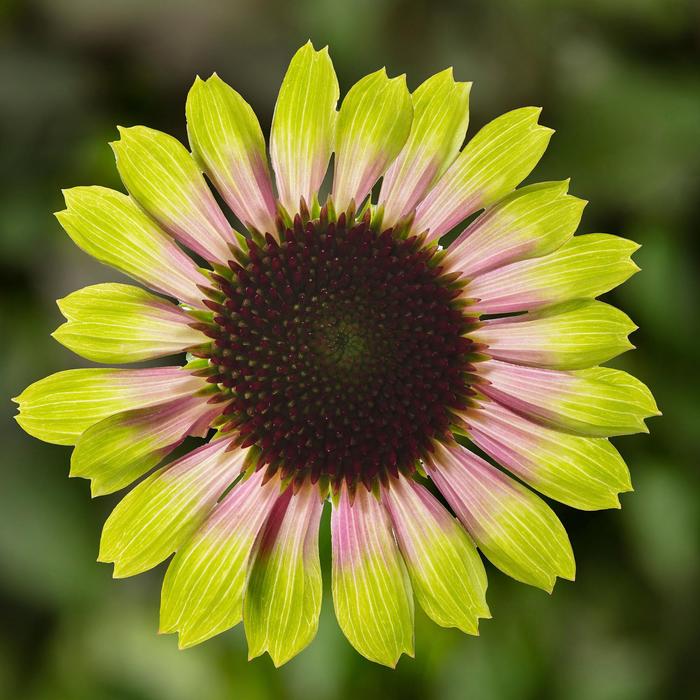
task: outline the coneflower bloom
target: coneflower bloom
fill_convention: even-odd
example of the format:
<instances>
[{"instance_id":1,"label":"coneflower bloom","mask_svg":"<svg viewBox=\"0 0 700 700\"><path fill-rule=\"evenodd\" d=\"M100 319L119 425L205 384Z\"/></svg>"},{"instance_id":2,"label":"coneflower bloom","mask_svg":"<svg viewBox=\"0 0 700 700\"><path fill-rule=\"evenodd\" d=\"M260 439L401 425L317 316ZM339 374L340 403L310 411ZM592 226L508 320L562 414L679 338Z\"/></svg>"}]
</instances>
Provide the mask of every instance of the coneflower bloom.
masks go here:
<instances>
[{"instance_id":1,"label":"coneflower bloom","mask_svg":"<svg viewBox=\"0 0 700 700\"><path fill-rule=\"evenodd\" d=\"M625 314L596 298L633 275L635 243L603 233L574 236L585 202L568 194L568 180L518 187L540 159L553 131L538 124L539 108L516 109L490 122L462 147L467 127L470 84L455 82L450 69L437 74L409 94L404 77L389 78L383 69L360 80L337 107L339 88L328 52L306 44L292 58L277 100L268 148L251 106L217 76L195 82L186 101L190 151L171 136L143 127L123 128L113 147L126 194L96 186L65 190L66 208L56 217L78 247L151 289L123 284L97 284L58 301L66 320L53 337L83 357L101 363L132 363L175 355L186 359L140 369L86 368L60 372L34 383L18 397L20 426L47 442L73 446L70 475L90 478L93 496L115 492L144 477L119 503L104 525L98 560L114 563L114 577L137 575L172 557L163 583L160 630L179 633L179 646L189 648L243 621L252 658L266 651L279 666L313 640L323 595L317 536L324 502L331 501L332 589L337 621L350 642L364 657L391 666L414 649L414 599L436 623L476 635L480 618L489 618L484 567L477 548L497 567L517 580L551 591L557 577L574 579L575 564L567 534L551 508L534 491L582 510L619 507L618 494L631 489L628 469L607 437L646 430L642 420L658 413L647 387L624 371L598 366L632 347L626 337L635 327ZM200 447L157 468L187 436L203 439ZM330 194L319 195L332 154L334 158ZM238 221L235 232L204 174ZM445 249L438 241L462 223L455 241Z\"/></svg>"}]
</instances>

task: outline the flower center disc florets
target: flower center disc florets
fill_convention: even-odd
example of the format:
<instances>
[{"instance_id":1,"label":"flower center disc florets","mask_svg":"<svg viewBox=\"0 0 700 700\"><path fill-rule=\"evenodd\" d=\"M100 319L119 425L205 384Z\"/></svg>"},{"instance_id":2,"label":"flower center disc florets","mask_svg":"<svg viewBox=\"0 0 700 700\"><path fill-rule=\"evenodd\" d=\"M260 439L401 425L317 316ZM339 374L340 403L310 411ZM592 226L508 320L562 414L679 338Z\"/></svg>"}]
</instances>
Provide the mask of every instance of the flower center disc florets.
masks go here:
<instances>
[{"instance_id":1,"label":"flower center disc florets","mask_svg":"<svg viewBox=\"0 0 700 700\"><path fill-rule=\"evenodd\" d=\"M216 373L210 379L232 395L225 412L230 426L239 432L241 445L260 447L259 465L297 480L326 478L333 484L363 482L367 487L390 474L411 473L434 439L445 435L453 421L453 413L466 407L470 392L466 381L471 343L465 336L473 321L464 313L460 281L442 273L437 249L416 236L405 237L390 229L378 232L370 224L369 216L358 222L341 214L335 222L323 217L303 223L300 216L276 238L269 234L247 241L247 253L230 263L231 275L212 275L218 286L210 362Z\"/></svg>"}]
</instances>

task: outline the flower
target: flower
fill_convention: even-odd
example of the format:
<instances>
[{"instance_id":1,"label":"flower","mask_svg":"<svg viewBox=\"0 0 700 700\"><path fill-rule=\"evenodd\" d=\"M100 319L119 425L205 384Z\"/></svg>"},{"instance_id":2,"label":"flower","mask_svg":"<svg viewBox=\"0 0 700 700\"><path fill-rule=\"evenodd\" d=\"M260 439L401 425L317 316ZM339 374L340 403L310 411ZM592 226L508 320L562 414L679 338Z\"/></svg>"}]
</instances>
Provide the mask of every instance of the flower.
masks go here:
<instances>
[{"instance_id":1,"label":"flower","mask_svg":"<svg viewBox=\"0 0 700 700\"><path fill-rule=\"evenodd\" d=\"M520 581L551 591L557 577L574 579L574 559L566 531L552 510L530 487L569 506L590 510L619 506L618 493L631 490L628 469L607 437L646 430L643 419L658 413L649 389L624 371L597 366L632 347L626 337L635 327L624 313L595 299L635 273L633 242L603 233L574 236L585 202L568 194L568 181L519 186L543 154L553 131L538 124L539 108L516 109L487 124L462 148L468 121L469 83L455 82L450 69L436 74L410 95L404 77L389 79L383 69L358 81L336 111L339 88L328 52L306 44L293 57L279 93L270 140L271 173L261 128L249 104L217 76L194 82L185 107L191 152L171 136L143 127L124 128L113 148L127 195L97 186L65 190L66 208L56 216L77 246L153 290L122 284L97 284L58 301L66 320L53 337L85 358L102 363L130 363L186 353L185 363L136 369L86 368L59 372L32 385L19 396L18 422L28 433L48 442L74 446L70 475L89 478L93 496L115 492L145 476L114 509L104 527L98 560L114 563L114 577L130 576L152 568L174 554L163 583L160 631L178 633L180 646L190 647L244 621L251 658L267 651L278 666L309 644L317 630L322 590L318 538L323 502L332 500L332 592L338 622L351 644L367 658L393 667L402 653L413 654L414 597L433 621L477 635L479 619L491 617L485 598L487 579L477 547L495 566ZM162 467L157 466L189 436L202 444ZM202 174L208 177L246 234L235 232ZM332 152L335 156L330 196L320 196ZM462 223L452 246L440 247L439 239Z\"/></svg>"}]
</instances>

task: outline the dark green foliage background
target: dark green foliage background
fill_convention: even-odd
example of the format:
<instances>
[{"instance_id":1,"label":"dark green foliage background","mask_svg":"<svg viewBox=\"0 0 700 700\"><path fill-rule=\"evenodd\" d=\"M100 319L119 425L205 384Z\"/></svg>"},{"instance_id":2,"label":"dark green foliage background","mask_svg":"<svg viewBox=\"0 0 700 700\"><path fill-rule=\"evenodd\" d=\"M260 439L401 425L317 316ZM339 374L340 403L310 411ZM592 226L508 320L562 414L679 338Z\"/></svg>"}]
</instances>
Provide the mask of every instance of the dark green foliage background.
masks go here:
<instances>
[{"instance_id":1,"label":"dark green foliage background","mask_svg":"<svg viewBox=\"0 0 700 700\"><path fill-rule=\"evenodd\" d=\"M184 98L195 75L216 71L249 99L268 129L277 88L290 55L310 35L318 46L329 42L343 91L364 74L386 64L391 74L407 71L411 88L435 71L454 64L457 79L473 80L471 132L497 114L520 105L542 104L544 123L558 130L536 174L539 180L572 177L572 191L590 201L580 232L611 231L644 244L636 259L644 270L613 297L642 327L633 338L639 349L617 362L651 384L665 416L652 422L652 434L617 441L631 466L636 492L623 497L624 510L595 513L558 509L570 532L578 562L577 583L560 582L552 596L513 582L491 568L489 599L495 619L483 623L480 639L436 627L417 614L415 660L403 658L395 672L365 662L343 641L326 595L319 635L311 647L278 672L267 658L248 663L241 628L189 651L177 652L175 637L156 637L160 569L132 580L112 581L109 567L95 563L100 526L117 497L90 500L87 482L67 479L69 450L31 440L10 420L12 405L3 400L0 525L0 697L25 700L278 699L374 698L631 700L700 696L697 659L700 552L698 338L698 233L700 181L700 6L691 0L482 0L478 2L412 0L178 1L134 0L5 0L0 6L0 157L2 397L9 397L47 373L82 364L47 335L60 321L54 300L82 285L119 278L74 248L50 213L63 207L60 188L92 183L119 186L108 141L116 137L115 124L146 124L184 137ZM321 553L329 559L327 527Z\"/></svg>"}]
</instances>

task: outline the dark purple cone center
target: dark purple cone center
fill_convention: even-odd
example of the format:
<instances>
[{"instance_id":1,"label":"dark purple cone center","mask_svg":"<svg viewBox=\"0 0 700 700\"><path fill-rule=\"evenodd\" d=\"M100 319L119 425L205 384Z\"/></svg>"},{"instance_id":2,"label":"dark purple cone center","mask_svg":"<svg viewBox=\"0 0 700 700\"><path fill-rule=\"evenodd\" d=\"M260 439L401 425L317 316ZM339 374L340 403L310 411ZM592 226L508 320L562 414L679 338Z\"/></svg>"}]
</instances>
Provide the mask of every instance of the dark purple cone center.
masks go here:
<instances>
[{"instance_id":1,"label":"dark purple cone center","mask_svg":"<svg viewBox=\"0 0 700 700\"><path fill-rule=\"evenodd\" d=\"M243 446L257 445L261 451L260 464L298 478L361 481L368 485L387 474L411 473L433 441L448 432L454 412L467 406L468 388L465 381L470 343L464 336L471 324L458 302L459 286L441 273L433 248L425 248L419 238L399 238L390 230L377 234L364 222L345 227L343 215L338 222L323 225L318 220L283 231L280 244L268 235L265 244L249 243L248 261L243 264L232 263L232 279L217 277L224 300L215 316L214 350L210 358L218 373L211 379L232 392L233 400L225 411Z\"/></svg>"}]
</instances>

